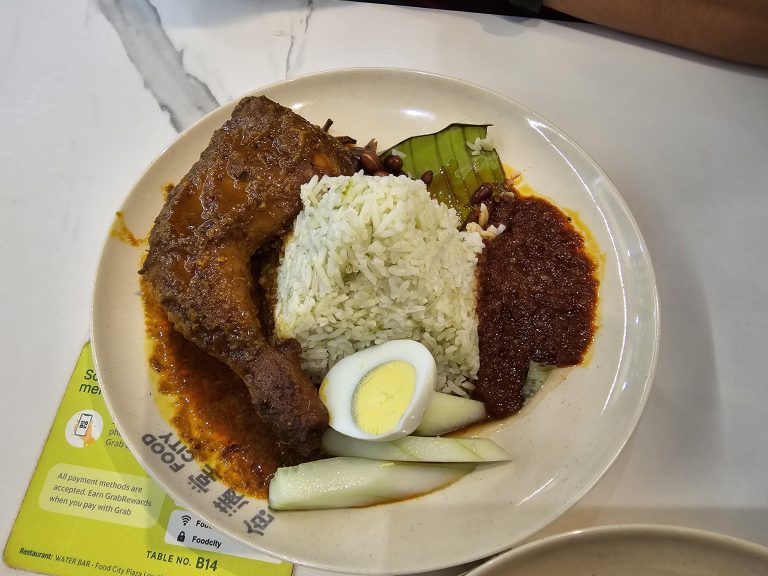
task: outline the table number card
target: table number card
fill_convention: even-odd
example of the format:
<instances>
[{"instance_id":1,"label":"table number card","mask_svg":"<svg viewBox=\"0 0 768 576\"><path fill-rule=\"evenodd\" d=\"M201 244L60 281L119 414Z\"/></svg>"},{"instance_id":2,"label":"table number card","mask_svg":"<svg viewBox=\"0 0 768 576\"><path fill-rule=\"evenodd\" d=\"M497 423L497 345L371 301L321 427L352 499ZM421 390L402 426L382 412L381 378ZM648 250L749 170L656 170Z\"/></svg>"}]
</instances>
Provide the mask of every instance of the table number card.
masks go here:
<instances>
[{"instance_id":1,"label":"table number card","mask_svg":"<svg viewBox=\"0 0 768 576\"><path fill-rule=\"evenodd\" d=\"M4 560L11 567L60 576L106 575L123 576L187 576L252 574L258 576L290 576L292 565L262 554L216 531L195 514L178 505L149 477L129 451L111 417L104 402L92 359L90 343L83 348L65 393L4 552Z\"/></svg>"}]
</instances>

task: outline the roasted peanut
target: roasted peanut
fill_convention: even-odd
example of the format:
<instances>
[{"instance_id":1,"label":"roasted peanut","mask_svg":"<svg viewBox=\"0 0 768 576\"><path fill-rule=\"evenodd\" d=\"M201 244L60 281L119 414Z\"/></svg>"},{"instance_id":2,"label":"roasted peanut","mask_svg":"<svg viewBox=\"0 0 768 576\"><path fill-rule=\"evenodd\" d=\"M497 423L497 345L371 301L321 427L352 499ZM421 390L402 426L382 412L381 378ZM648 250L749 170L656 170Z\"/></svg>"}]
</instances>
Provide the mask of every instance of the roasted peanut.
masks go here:
<instances>
[{"instance_id":1,"label":"roasted peanut","mask_svg":"<svg viewBox=\"0 0 768 576\"><path fill-rule=\"evenodd\" d=\"M430 185L433 179L433 172L432 170L428 170L422 174L420 178L425 184L426 186Z\"/></svg>"},{"instance_id":2,"label":"roasted peanut","mask_svg":"<svg viewBox=\"0 0 768 576\"><path fill-rule=\"evenodd\" d=\"M403 159L395 155L388 155L383 161L384 166L389 172L393 173L397 172L401 170L403 165Z\"/></svg>"},{"instance_id":3,"label":"roasted peanut","mask_svg":"<svg viewBox=\"0 0 768 576\"><path fill-rule=\"evenodd\" d=\"M360 163L365 172L370 174L384 170L384 166L380 158L373 150L366 148L360 156Z\"/></svg>"},{"instance_id":4,"label":"roasted peanut","mask_svg":"<svg viewBox=\"0 0 768 576\"><path fill-rule=\"evenodd\" d=\"M492 196L493 190L493 185L487 182L481 184L475 191L470 199L470 203L476 205L481 203L487 200Z\"/></svg>"}]
</instances>

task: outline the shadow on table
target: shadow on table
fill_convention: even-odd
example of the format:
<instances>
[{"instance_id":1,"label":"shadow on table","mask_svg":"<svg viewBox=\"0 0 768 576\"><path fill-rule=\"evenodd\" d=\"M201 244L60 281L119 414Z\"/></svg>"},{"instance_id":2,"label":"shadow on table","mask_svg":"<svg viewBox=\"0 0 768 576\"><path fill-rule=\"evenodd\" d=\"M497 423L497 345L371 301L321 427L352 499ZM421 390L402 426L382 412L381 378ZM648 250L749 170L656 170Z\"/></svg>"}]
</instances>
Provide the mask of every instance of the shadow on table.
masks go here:
<instances>
[{"instance_id":1,"label":"shadow on table","mask_svg":"<svg viewBox=\"0 0 768 576\"><path fill-rule=\"evenodd\" d=\"M402 8L421 9L434 9L469 14L485 14L521 18L528 18L575 22L580 22L581 20L545 7L537 14L518 8L503 0L343 0L284 0L278 1L230 0L220 0L216 2L188 2L183 10L168 11L172 14L173 21L168 22L178 26L190 25L199 26L204 23L220 23L241 20L249 15L267 12L291 12L298 9L315 10L338 9L350 8L354 3L389 5Z\"/></svg>"}]
</instances>

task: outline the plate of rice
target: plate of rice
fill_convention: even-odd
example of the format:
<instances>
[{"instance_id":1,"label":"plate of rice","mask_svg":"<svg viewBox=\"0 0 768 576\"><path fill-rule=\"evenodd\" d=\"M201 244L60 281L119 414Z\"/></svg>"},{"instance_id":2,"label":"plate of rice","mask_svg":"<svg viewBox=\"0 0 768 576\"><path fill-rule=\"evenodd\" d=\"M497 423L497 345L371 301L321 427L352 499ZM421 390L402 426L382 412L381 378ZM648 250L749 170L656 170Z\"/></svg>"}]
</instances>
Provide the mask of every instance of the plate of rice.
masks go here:
<instances>
[{"instance_id":1,"label":"plate of rice","mask_svg":"<svg viewBox=\"0 0 768 576\"><path fill-rule=\"evenodd\" d=\"M95 283L92 323L94 356L105 397L125 442L149 473L178 503L235 540L270 557L337 572L377 574L426 572L476 561L515 546L563 514L596 484L630 439L646 403L655 370L659 327L656 283L647 249L632 215L612 182L587 153L549 121L510 98L464 81L421 72L390 69L350 69L314 74L255 90L320 126L332 117L334 133L364 141L376 137L383 149L416 134L430 134L456 122L487 125L502 161L521 172L527 186L579 220L600 250L600 282L596 329L586 360L577 367L555 370L538 393L515 415L466 430L467 435L490 438L510 454L511 461L481 465L446 487L414 498L369 507L300 511L273 511L264 500L238 494L211 476L176 436L156 398L148 362L144 311L137 272L146 251L111 235L106 241ZM404 177L368 179L359 174L338 181L316 178L302 186L303 209L284 248L277 273L276 333L302 343L302 368L316 381L341 358L375 344L405 337L421 341L436 356L439 389L458 395L470 394L478 360L473 288L475 263L484 246L479 233L458 232L458 215L430 198L422 186ZM162 188L181 179L235 108L236 101L216 109L178 137L149 167L130 192L120 210L125 224L136 237L146 238L164 202Z\"/></svg>"}]
</instances>

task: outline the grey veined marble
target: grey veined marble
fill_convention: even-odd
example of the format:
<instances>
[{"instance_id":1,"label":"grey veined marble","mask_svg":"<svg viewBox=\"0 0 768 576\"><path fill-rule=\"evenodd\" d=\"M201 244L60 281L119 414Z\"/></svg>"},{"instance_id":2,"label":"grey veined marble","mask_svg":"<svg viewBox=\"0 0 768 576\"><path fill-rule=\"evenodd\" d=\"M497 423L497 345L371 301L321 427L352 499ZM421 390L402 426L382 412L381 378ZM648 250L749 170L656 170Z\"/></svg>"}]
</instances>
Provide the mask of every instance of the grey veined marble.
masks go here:
<instances>
[{"instance_id":1,"label":"grey veined marble","mask_svg":"<svg viewBox=\"0 0 768 576\"><path fill-rule=\"evenodd\" d=\"M115 29L120 38L128 56L143 78L147 88L153 95L162 109L168 112L172 124L177 131L182 131L208 112L216 108L219 104L207 85L196 77L186 72L183 65L182 55L173 45L163 28L157 10L149 0L98 0L98 4L103 14Z\"/></svg>"}]
</instances>

